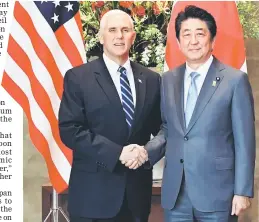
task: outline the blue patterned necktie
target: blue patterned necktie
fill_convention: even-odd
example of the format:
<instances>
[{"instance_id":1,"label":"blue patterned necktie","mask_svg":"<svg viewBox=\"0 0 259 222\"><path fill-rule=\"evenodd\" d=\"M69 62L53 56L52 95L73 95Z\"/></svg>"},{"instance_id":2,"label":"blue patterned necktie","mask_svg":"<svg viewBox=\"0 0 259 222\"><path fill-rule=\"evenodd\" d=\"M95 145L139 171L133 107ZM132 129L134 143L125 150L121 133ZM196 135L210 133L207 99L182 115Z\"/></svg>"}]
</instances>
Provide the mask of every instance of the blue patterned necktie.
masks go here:
<instances>
[{"instance_id":1,"label":"blue patterned necktie","mask_svg":"<svg viewBox=\"0 0 259 222\"><path fill-rule=\"evenodd\" d=\"M200 74L196 72L193 72L190 74L191 78L191 83L188 92L186 105L185 114L185 118L186 128L187 128L193 113L196 103L198 96L198 92L196 83L196 79Z\"/></svg>"},{"instance_id":2,"label":"blue patterned necktie","mask_svg":"<svg viewBox=\"0 0 259 222\"><path fill-rule=\"evenodd\" d=\"M118 70L121 73L120 78L121 93L122 99L122 104L126 119L127 124L129 128L130 130L131 128L133 123L134 111L135 110L134 105L133 98L130 86L129 81L127 77L127 73L125 68L121 66L120 66Z\"/></svg>"}]
</instances>

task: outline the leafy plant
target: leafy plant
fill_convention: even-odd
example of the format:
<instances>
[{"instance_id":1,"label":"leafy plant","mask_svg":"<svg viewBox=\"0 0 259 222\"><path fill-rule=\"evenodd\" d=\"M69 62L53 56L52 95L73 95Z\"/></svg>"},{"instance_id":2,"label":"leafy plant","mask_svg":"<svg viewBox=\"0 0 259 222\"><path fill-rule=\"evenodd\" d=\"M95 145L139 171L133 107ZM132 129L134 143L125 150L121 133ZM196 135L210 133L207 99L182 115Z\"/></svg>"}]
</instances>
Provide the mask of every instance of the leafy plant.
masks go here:
<instances>
[{"instance_id":1,"label":"leafy plant","mask_svg":"<svg viewBox=\"0 0 259 222\"><path fill-rule=\"evenodd\" d=\"M81 3L80 9L83 26L83 34L85 41L85 47L88 59L92 56L100 56L102 52L102 48L98 38L99 25L101 17L108 11L112 9L120 9L131 15L133 19L136 33L136 40L130 52L130 56L131 60L136 61L146 66L155 66L162 70L165 53L166 35L167 26L170 19L172 1L153 1L155 2L147 1L99 1L85 1Z\"/></svg>"},{"instance_id":2,"label":"leafy plant","mask_svg":"<svg viewBox=\"0 0 259 222\"><path fill-rule=\"evenodd\" d=\"M87 58L88 59L93 56L100 56L102 53L102 48L98 38L99 25L101 17L107 12L112 9L120 9L131 15L133 19L136 33L136 40L130 52L130 56L131 60L136 61L146 66L150 66L157 67L159 71L162 71L165 54L165 46L167 37L166 33L168 24L170 19L173 1L82 1L80 5L81 16L83 25L83 33ZM243 27L245 38L255 38L259 39L259 24L258 20L259 8L259 2L254 2L247 1L243 2L237 2L237 6L239 14L240 21Z\"/></svg>"},{"instance_id":3,"label":"leafy plant","mask_svg":"<svg viewBox=\"0 0 259 222\"><path fill-rule=\"evenodd\" d=\"M237 2L237 6L239 14L239 18L243 28L244 36L246 38L254 38L259 39L259 3L257 2L246 1L244 2Z\"/></svg>"}]
</instances>

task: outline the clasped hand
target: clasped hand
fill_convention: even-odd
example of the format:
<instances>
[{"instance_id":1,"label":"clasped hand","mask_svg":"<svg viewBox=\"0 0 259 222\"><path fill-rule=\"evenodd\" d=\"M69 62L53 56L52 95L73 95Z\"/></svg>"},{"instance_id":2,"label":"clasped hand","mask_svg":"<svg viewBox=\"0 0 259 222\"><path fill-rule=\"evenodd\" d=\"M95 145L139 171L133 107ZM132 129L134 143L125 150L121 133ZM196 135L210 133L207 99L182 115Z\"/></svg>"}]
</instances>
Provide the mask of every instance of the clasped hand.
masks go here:
<instances>
[{"instance_id":1,"label":"clasped hand","mask_svg":"<svg viewBox=\"0 0 259 222\"><path fill-rule=\"evenodd\" d=\"M136 144L130 144L130 145L123 147L123 149L119 159L121 162L123 164L130 169L136 169L146 162L148 160L148 156L147 152L144 148L143 146L140 146Z\"/></svg>"}]
</instances>

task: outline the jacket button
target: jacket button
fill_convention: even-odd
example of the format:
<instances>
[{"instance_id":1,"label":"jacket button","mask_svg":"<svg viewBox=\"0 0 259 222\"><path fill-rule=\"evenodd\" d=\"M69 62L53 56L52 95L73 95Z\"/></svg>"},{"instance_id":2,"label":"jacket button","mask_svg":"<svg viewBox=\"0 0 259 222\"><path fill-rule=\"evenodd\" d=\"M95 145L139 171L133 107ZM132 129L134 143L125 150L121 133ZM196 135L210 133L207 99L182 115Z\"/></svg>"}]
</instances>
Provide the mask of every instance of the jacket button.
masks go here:
<instances>
[{"instance_id":1,"label":"jacket button","mask_svg":"<svg viewBox=\"0 0 259 222\"><path fill-rule=\"evenodd\" d=\"M188 137L186 135L184 138L185 141L188 141Z\"/></svg>"},{"instance_id":2,"label":"jacket button","mask_svg":"<svg viewBox=\"0 0 259 222\"><path fill-rule=\"evenodd\" d=\"M185 161L182 159L180 159L180 163L183 163Z\"/></svg>"}]
</instances>

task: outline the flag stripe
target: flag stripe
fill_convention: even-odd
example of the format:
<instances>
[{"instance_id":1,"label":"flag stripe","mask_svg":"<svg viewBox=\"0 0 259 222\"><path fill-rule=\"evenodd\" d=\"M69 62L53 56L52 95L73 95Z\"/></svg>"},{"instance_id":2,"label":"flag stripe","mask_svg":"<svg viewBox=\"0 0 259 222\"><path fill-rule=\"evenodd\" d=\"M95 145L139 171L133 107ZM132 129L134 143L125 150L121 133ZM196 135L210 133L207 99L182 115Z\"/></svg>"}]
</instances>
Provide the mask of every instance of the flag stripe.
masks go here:
<instances>
[{"instance_id":1,"label":"flag stripe","mask_svg":"<svg viewBox=\"0 0 259 222\"><path fill-rule=\"evenodd\" d=\"M58 115L58 112L60 100L56 93L55 88L52 81L50 73L48 71L42 63L42 59L41 61L36 54L32 45L30 39L20 26L18 22L16 22L14 18L13 21L13 27L16 28L12 32L10 38L10 43L8 46L13 49L11 51L8 47L8 52L11 53L17 57L21 60L24 58L20 58L18 57L23 57L17 53L15 47L18 45L14 42L19 42L19 46L21 47L22 51L20 49L20 52L24 51L27 53L23 53L23 56L29 57L30 61L34 61L31 64L33 70L39 81L48 92L51 97L51 103L56 116ZM23 66L22 62L21 65Z\"/></svg>"},{"instance_id":2,"label":"flag stripe","mask_svg":"<svg viewBox=\"0 0 259 222\"><path fill-rule=\"evenodd\" d=\"M50 27L42 16L35 4L25 4L28 2L20 2L31 18L32 16L33 18L33 22L36 24L34 28L45 43L50 51L53 57L53 59L56 63L59 70L64 77L65 72L72 67L72 66L70 62L63 51L58 42L55 35ZM45 50L46 49L41 49L41 51ZM60 85L63 81L63 78L61 82Z\"/></svg>"},{"instance_id":3,"label":"flag stripe","mask_svg":"<svg viewBox=\"0 0 259 222\"><path fill-rule=\"evenodd\" d=\"M34 94L35 98L42 111L45 115L49 122L50 123L53 134L54 137L57 143L64 154L68 160L71 155L71 153L67 148L61 141L59 134L58 124L57 117L55 114L51 105L51 99L54 99L53 98L50 93L51 89L52 88L47 86L44 90L44 84L40 83L36 77L35 75L36 71L33 71L32 65L27 55L14 40L10 35L9 42L8 52L14 61L29 79L32 91L38 92ZM61 101L53 101L57 104ZM21 77L19 76L15 78L19 79ZM36 61L35 57L32 61ZM53 94L56 92L52 92ZM25 41L22 42L25 43Z\"/></svg>"},{"instance_id":4,"label":"flag stripe","mask_svg":"<svg viewBox=\"0 0 259 222\"><path fill-rule=\"evenodd\" d=\"M61 26L55 33L56 37L58 40L59 44L64 52L71 63L72 66L76 66L83 63L82 62L81 56L77 50L76 46L75 45L70 36L66 30L64 26Z\"/></svg>"},{"instance_id":5,"label":"flag stripe","mask_svg":"<svg viewBox=\"0 0 259 222\"><path fill-rule=\"evenodd\" d=\"M47 140L49 147L51 147L50 151L52 160L58 170L65 181L68 181L70 173L69 168L70 170L70 164L64 155L61 151L59 146L57 145L55 140L53 137L51 129L50 124L46 117L38 105L35 99L31 90L30 82L28 78L25 74L13 60L10 56L7 56L7 62L5 71L13 81L15 83L19 86L28 99L31 113L30 113L32 120L34 124ZM19 78L16 77L19 76Z\"/></svg>"},{"instance_id":6,"label":"flag stripe","mask_svg":"<svg viewBox=\"0 0 259 222\"><path fill-rule=\"evenodd\" d=\"M51 158L48 142L42 134L37 128L34 124L32 120L29 103L27 98L25 94L23 92L17 85L17 84L13 82L6 72L5 72L3 76L2 83L3 86L8 93L20 104L24 111L27 117L28 121L29 131L30 135L34 135L31 139L33 144L37 148L44 158L46 162L50 179L51 182L58 192L60 192L67 188L67 184L62 177L61 177L59 172L55 166Z\"/></svg>"},{"instance_id":7,"label":"flag stripe","mask_svg":"<svg viewBox=\"0 0 259 222\"><path fill-rule=\"evenodd\" d=\"M41 153L45 159L47 166L51 183L57 192L63 192L67 187L71 170L72 156L72 150L67 148L62 142L59 134L58 121L58 114L60 101L63 91L63 78L67 70L86 61L86 57L83 40L82 26L80 16L78 9L78 2L73 2L74 7L70 10L67 6L71 3L62 1L57 6L53 2L45 1L40 2L24 1L15 3L13 20L9 40L7 61L3 78L2 85L6 90L22 107L28 118L29 130L32 142Z\"/></svg>"},{"instance_id":8,"label":"flag stripe","mask_svg":"<svg viewBox=\"0 0 259 222\"><path fill-rule=\"evenodd\" d=\"M14 13L14 15L15 19L20 22L19 23L17 22L13 24L13 25L17 26L12 28L11 33L12 35L17 37L18 38L22 38L15 32L17 32L16 28L21 25L24 31L24 32L20 31L19 35L27 36L26 39L27 39L31 42L36 53L49 72L50 73L55 73L55 75L49 75L50 78L52 78L53 83L57 93L60 98L61 98L62 93L63 89L62 80L63 82L63 77L54 59L56 57L49 51L50 47L45 44L41 37L43 35L39 35L35 28L31 19L27 12L21 7L20 3L17 4L17 9ZM17 42L23 43L17 39Z\"/></svg>"},{"instance_id":9,"label":"flag stripe","mask_svg":"<svg viewBox=\"0 0 259 222\"><path fill-rule=\"evenodd\" d=\"M76 20L73 18L64 24L64 27L72 40L73 44L76 48L76 49L70 49L70 46L71 45L66 44L66 47L71 50L70 51L70 54L74 55L76 53L81 58L79 58L71 65L75 66L79 65L79 61L81 65L86 59L86 54L84 49L84 45L82 39L82 37L77 25ZM75 27L79 30L73 32L71 32L69 31L73 29L73 27ZM74 53L71 52L73 50ZM65 48L63 47L62 47L63 49ZM82 23L81 26L82 28Z\"/></svg>"},{"instance_id":10,"label":"flag stripe","mask_svg":"<svg viewBox=\"0 0 259 222\"><path fill-rule=\"evenodd\" d=\"M82 57L84 62L86 58L86 56L84 48L84 41L83 32L81 19L79 10L78 13L77 12L75 16L74 16L76 24L77 24L77 27L81 36L81 40L83 47L78 49L81 53L82 50L83 55Z\"/></svg>"}]
</instances>

